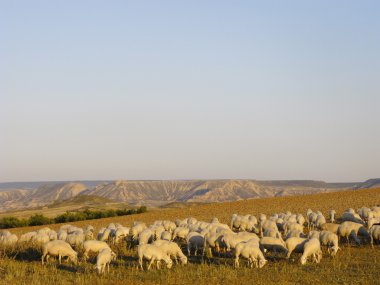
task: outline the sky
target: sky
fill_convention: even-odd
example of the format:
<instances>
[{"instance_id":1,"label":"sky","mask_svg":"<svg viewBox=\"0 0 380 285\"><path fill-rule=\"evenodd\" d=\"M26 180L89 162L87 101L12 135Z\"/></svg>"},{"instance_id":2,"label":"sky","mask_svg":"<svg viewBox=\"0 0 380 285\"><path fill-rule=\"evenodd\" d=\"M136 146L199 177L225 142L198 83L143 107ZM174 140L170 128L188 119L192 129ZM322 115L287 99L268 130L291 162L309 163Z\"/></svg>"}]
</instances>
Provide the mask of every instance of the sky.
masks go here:
<instances>
[{"instance_id":1,"label":"sky","mask_svg":"<svg viewBox=\"0 0 380 285\"><path fill-rule=\"evenodd\" d=\"M230 178L270 180L281 179L311 179L335 182L361 181L380 176L380 1L372 1L98 1L34 1L0 0L0 182L13 181L95 180L110 179L215 179Z\"/></svg>"}]
</instances>

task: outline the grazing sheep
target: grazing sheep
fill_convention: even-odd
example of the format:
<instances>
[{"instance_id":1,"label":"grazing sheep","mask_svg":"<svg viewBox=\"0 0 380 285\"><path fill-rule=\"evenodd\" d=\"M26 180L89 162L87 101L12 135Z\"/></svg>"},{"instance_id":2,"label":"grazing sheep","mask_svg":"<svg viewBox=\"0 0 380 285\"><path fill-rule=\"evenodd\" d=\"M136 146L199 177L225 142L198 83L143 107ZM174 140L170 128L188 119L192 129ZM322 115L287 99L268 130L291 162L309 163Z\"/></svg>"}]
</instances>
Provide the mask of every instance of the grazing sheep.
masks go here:
<instances>
[{"instance_id":1,"label":"grazing sheep","mask_svg":"<svg viewBox=\"0 0 380 285\"><path fill-rule=\"evenodd\" d=\"M273 229L268 229L264 231L263 236L266 237L271 237L275 238L282 239L281 233L277 230Z\"/></svg>"},{"instance_id":2,"label":"grazing sheep","mask_svg":"<svg viewBox=\"0 0 380 285\"><path fill-rule=\"evenodd\" d=\"M109 245L105 242L96 240L89 240L83 242L84 253L83 256L84 260L87 260L88 256L89 253L92 252L97 254L98 253L105 248L110 249Z\"/></svg>"},{"instance_id":3,"label":"grazing sheep","mask_svg":"<svg viewBox=\"0 0 380 285\"><path fill-rule=\"evenodd\" d=\"M235 262L234 260L235 267L239 267L239 257L241 256L247 259L248 259L249 267L253 268L254 263L256 268L262 268L267 262L262 252L259 247L259 245L256 239L251 240L253 241L242 242L237 245L235 251Z\"/></svg>"},{"instance_id":4,"label":"grazing sheep","mask_svg":"<svg viewBox=\"0 0 380 285\"><path fill-rule=\"evenodd\" d=\"M161 249L168 255L175 260L176 264L177 262L177 258L179 259L182 265L186 265L188 261L186 256L183 253L179 246L175 242L163 240L158 240L153 243L153 244Z\"/></svg>"},{"instance_id":5,"label":"grazing sheep","mask_svg":"<svg viewBox=\"0 0 380 285\"><path fill-rule=\"evenodd\" d=\"M212 257L212 249L214 249L218 254L220 251L220 246L221 240L223 236L223 233L212 232L208 232L204 237L203 256L206 252L208 255L208 256Z\"/></svg>"},{"instance_id":6,"label":"grazing sheep","mask_svg":"<svg viewBox=\"0 0 380 285\"><path fill-rule=\"evenodd\" d=\"M310 231L308 235L308 239L315 238L319 239L320 235L320 232L315 230L314 231Z\"/></svg>"},{"instance_id":7,"label":"grazing sheep","mask_svg":"<svg viewBox=\"0 0 380 285\"><path fill-rule=\"evenodd\" d=\"M42 233L37 233L34 237L33 235L32 242L39 245L40 245L44 244L50 241L50 239L49 235Z\"/></svg>"},{"instance_id":8,"label":"grazing sheep","mask_svg":"<svg viewBox=\"0 0 380 285\"><path fill-rule=\"evenodd\" d=\"M336 211L334 210L330 210L329 213L329 219L330 223L335 223Z\"/></svg>"},{"instance_id":9,"label":"grazing sheep","mask_svg":"<svg viewBox=\"0 0 380 285\"><path fill-rule=\"evenodd\" d=\"M139 264L140 267L143 271L143 260L145 259L150 261L147 269L150 270L152 264L156 261L157 261L157 269L159 269L159 263L160 261L164 261L169 270L172 266L172 261L169 256L169 255L165 253L162 249L154 245L150 244L143 244L138 246L138 250Z\"/></svg>"},{"instance_id":10,"label":"grazing sheep","mask_svg":"<svg viewBox=\"0 0 380 285\"><path fill-rule=\"evenodd\" d=\"M368 229L370 230L372 226L376 224L380 224L380 218L376 218L372 217L368 219Z\"/></svg>"},{"instance_id":11,"label":"grazing sheep","mask_svg":"<svg viewBox=\"0 0 380 285\"><path fill-rule=\"evenodd\" d=\"M108 241L109 237L110 237L111 229L107 228L101 233L99 231L97 238L100 241L106 241L104 242Z\"/></svg>"},{"instance_id":12,"label":"grazing sheep","mask_svg":"<svg viewBox=\"0 0 380 285\"><path fill-rule=\"evenodd\" d=\"M359 215L357 214L351 209L353 211L348 212L344 212L341 218L342 222L348 221L349 222L359 223L363 225L365 224L365 223Z\"/></svg>"},{"instance_id":13,"label":"grazing sheep","mask_svg":"<svg viewBox=\"0 0 380 285\"><path fill-rule=\"evenodd\" d=\"M187 239L187 248L188 254L190 257L191 250L194 249L195 249L194 255L196 256L198 251L198 250L203 249L204 243L204 236L197 232L190 232L187 236L186 241Z\"/></svg>"},{"instance_id":14,"label":"grazing sheep","mask_svg":"<svg viewBox=\"0 0 380 285\"><path fill-rule=\"evenodd\" d=\"M304 237L304 233L302 231L293 229L289 231L288 231L285 237L285 241L286 240L292 237Z\"/></svg>"},{"instance_id":15,"label":"grazing sheep","mask_svg":"<svg viewBox=\"0 0 380 285\"><path fill-rule=\"evenodd\" d=\"M287 222L283 225L285 236L288 232L288 231L292 230L296 230L302 232L303 232L303 225L301 225L296 222Z\"/></svg>"},{"instance_id":16,"label":"grazing sheep","mask_svg":"<svg viewBox=\"0 0 380 285\"><path fill-rule=\"evenodd\" d=\"M115 233L114 238L115 243L117 243L124 239L126 239L130 233L130 228L126 227L118 227Z\"/></svg>"},{"instance_id":17,"label":"grazing sheep","mask_svg":"<svg viewBox=\"0 0 380 285\"><path fill-rule=\"evenodd\" d=\"M376 225L372 226L369 232L370 236L370 241L372 249L373 247L374 241L380 241L380 225Z\"/></svg>"},{"instance_id":18,"label":"grazing sheep","mask_svg":"<svg viewBox=\"0 0 380 285\"><path fill-rule=\"evenodd\" d=\"M319 263L322 258L322 253L319 239L313 238L305 242L304 247L303 253L300 259L300 263L303 265L308 261L306 260L310 257L313 257L314 262Z\"/></svg>"},{"instance_id":19,"label":"grazing sheep","mask_svg":"<svg viewBox=\"0 0 380 285\"><path fill-rule=\"evenodd\" d=\"M324 216L322 215L318 215L316 219L314 224L317 229L320 229L321 225L325 224L326 222L326 220Z\"/></svg>"},{"instance_id":20,"label":"grazing sheep","mask_svg":"<svg viewBox=\"0 0 380 285\"><path fill-rule=\"evenodd\" d=\"M135 222L133 227L131 228L130 233L132 237L133 240L137 240L140 233L146 229L148 227L144 224L146 223L136 222Z\"/></svg>"},{"instance_id":21,"label":"grazing sheep","mask_svg":"<svg viewBox=\"0 0 380 285\"><path fill-rule=\"evenodd\" d=\"M251 231L256 231L257 219L256 217L250 215L242 216L235 214L232 216L231 223L231 228L232 230L235 229L239 231L248 231L253 232Z\"/></svg>"},{"instance_id":22,"label":"grazing sheep","mask_svg":"<svg viewBox=\"0 0 380 285\"><path fill-rule=\"evenodd\" d=\"M116 259L116 255L113 251L108 248L104 248L98 254L95 268L97 269L99 275L100 274L105 273L105 269L107 265L108 271L109 274L109 268L111 261L115 260Z\"/></svg>"},{"instance_id":23,"label":"grazing sheep","mask_svg":"<svg viewBox=\"0 0 380 285\"><path fill-rule=\"evenodd\" d=\"M189 228L182 227L178 227L174 230L173 234L173 238L171 239L175 240L176 238L185 240L187 235L188 235L189 231Z\"/></svg>"},{"instance_id":24,"label":"grazing sheep","mask_svg":"<svg viewBox=\"0 0 380 285\"><path fill-rule=\"evenodd\" d=\"M261 224L260 222L260 227L261 237L263 237L264 232L267 230L272 229L278 231L278 229L277 225L275 221L270 220L266 219L268 220L264 220Z\"/></svg>"},{"instance_id":25,"label":"grazing sheep","mask_svg":"<svg viewBox=\"0 0 380 285\"><path fill-rule=\"evenodd\" d=\"M18 241L20 243L28 243L32 241L34 236L38 235L37 234L37 232L35 231L31 232L28 232L24 234L21 235Z\"/></svg>"},{"instance_id":26,"label":"grazing sheep","mask_svg":"<svg viewBox=\"0 0 380 285\"><path fill-rule=\"evenodd\" d=\"M144 244L146 244L152 242L154 239L154 232L150 229L148 228L146 229L140 233L138 237L138 241L139 245Z\"/></svg>"},{"instance_id":27,"label":"grazing sheep","mask_svg":"<svg viewBox=\"0 0 380 285\"><path fill-rule=\"evenodd\" d=\"M226 247L226 251L230 251L230 250L235 248L238 243L252 239L259 239L256 234L252 233L244 232L240 232L238 233L229 233L223 234L223 236L221 238L221 243Z\"/></svg>"},{"instance_id":28,"label":"grazing sheep","mask_svg":"<svg viewBox=\"0 0 380 285\"><path fill-rule=\"evenodd\" d=\"M338 250L340 249L338 245L338 237L336 234L329 231L322 231L320 234L320 238L319 238L321 245L324 245L328 247L328 251L331 256L335 256Z\"/></svg>"},{"instance_id":29,"label":"grazing sheep","mask_svg":"<svg viewBox=\"0 0 380 285\"><path fill-rule=\"evenodd\" d=\"M368 233L364 227L363 224L359 223L352 222L350 221L346 221L339 225L337 233L339 238L344 237L345 237L348 242L349 240L350 235L355 241L358 245L359 244L361 243L358 237L358 234L360 230L362 233L367 232L368 235Z\"/></svg>"},{"instance_id":30,"label":"grazing sheep","mask_svg":"<svg viewBox=\"0 0 380 285\"><path fill-rule=\"evenodd\" d=\"M85 239L84 234L80 232L74 232L72 233L67 235L66 240L71 246L76 248L77 249L82 245Z\"/></svg>"},{"instance_id":31,"label":"grazing sheep","mask_svg":"<svg viewBox=\"0 0 380 285\"><path fill-rule=\"evenodd\" d=\"M286 247L288 250L288 252L286 258L290 258L290 257L293 251L294 252L302 253L304 249L304 245L308 240L307 238L295 237L291 237L285 241Z\"/></svg>"},{"instance_id":32,"label":"grazing sheep","mask_svg":"<svg viewBox=\"0 0 380 285\"><path fill-rule=\"evenodd\" d=\"M336 234L340 225L339 224L331 223L324 223L326 224L322 224L320 227L321 230L326 230L332 232Z\"/></svg>"},{"instance_id":33,"label":"grazing sheep","mask_svg":"<svg viewBox=\"0 0 380 285\"><path fill-rule=\"evenodd\" d=\"M49 257L52 256L58 256L59 260L59 264L61 264L61 258L66 256L75 264L77 264L77 255L78 255L67 242L59 240L54 240L56 241L50 241L46 243L42 246L42 264L44 264L44 260L46 256L46 262L48 262Z\"/></svg>"},{"instance_id":34,"label":"grazing sheep","mask_svg":"<svg viewBox=\"0 0 380 285\"><path fill-rule=\"evenodd\" d=\"M264 237L260 239L260 247L265 249L268 251L273 251L277 256L277 252L284 252L286 255L288 251L285 243L282 239L279 239L271 237Z\"/></svg>"},{"instance_id":35,"label":"grazing sheep","mask_svg":"<svg viewBox=\"0 0 380 285\"><path fill-rule=\"evenodd\" d=\"M9 234L11 235L5 235L0 237L0 245L3 246L13 246L17 243L18 239L17 235L13 234Z\"/></svg>"},{"instance_id":36,"label":"grazing sheep","mask_svg":"<svg viewBox=\"0 0 380 285\"><path fill-rule=\"evenodd\" d=\"M172 235L169 231L166 231L162 232L160 239L161 237L161 240L171 241L172 239Z\"/></svg>"},{"instance_id":37,"label":"grazing sheep","mask_svg":"<svg viewBox=\"0 0 380 285\"><path fill-rule=\"evenodd\" d=\"M57 239L59 240L63 240L65 241L67 237L67 235L68 235L66 230L62 229L60 229L57 234Z\"/></svg>"}]
</instances>

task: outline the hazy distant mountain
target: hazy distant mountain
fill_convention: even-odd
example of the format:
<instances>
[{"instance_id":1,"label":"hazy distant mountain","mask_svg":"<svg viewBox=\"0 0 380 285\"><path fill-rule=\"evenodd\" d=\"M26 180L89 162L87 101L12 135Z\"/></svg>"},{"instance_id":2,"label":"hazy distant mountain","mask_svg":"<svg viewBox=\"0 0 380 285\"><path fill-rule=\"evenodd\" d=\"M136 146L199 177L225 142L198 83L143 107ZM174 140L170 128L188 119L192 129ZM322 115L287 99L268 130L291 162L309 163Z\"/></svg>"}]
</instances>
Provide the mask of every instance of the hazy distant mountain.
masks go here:
<instances>
[{"instance_id":1,"label":"hazy distant mountain","mask_svg":"<svg viewBox=\"0 0 380 285\"><path fill-rule=\"evenodd\" d=\"M42 183L36 188L32 190L18 189L0 192L0 211L22 208L35 207L52 204L52 203L66 200L81 195L90 195L97 196L112 200L116 202L120 202L137 205L157 206L172 203L182 203L186 202L199 203L233 201L244 199L269 197L295 195L303 195L324 192L338 191L349 188L356 189L375 187L380 187L380 179L374 179L359 183L328 183L321 181L297 180L271 181L243 180L188 180L124 181L100 182L102 181L84 183L63 182L57 183ZM95 187L88 187L88 185L96 185Z\"/></svg>"}]
</instances>

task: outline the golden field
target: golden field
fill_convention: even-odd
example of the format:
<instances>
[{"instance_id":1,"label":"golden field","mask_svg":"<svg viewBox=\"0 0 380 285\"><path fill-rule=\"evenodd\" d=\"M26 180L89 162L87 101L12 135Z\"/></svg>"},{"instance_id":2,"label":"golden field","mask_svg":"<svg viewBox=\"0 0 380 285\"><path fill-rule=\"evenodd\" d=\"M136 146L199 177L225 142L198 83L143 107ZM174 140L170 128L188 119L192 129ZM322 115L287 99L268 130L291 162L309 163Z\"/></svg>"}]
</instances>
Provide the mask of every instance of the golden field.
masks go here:
<instances>
[{"instance_id":1,"label":"golden field","mask_svg":"<svg viewBox=\"0 0 380 285\"><path fill-rule=\"evenodd\" d=\"M250 269L241 261L241 267L237 269L233 268L233 258L224 256L212 258L190 257L188 266L175 265L172 269L142 271L137 269L137 261L135 249L126 249L125 244L113 249L119 254L117 261L112 265L110 274L103 276L98 276L93 268L93 262L85 264L81 262L78 266L67 264L58 265L54 262L44 267L40 265L40 256L37 251L24 252L27 249L16 249L0 256L0 284L178 284L332 284L380 284L380 245L373 249L367 244L360 246L343 244L336 257L331 259L325 252L321 263L302 266L298 263L299 255L294 254L290 260L282 258L274 259L270 255L268 264L262 269ZM229 223L232 213L256 215L260 213L270 214L288 211L305 214L307 209L320 210L326 215L329 209L335 209L339 216L348 206L356 209L363 206L372 206L380 204L380 189L360 190L311 195L247 200L234 202L194 205L177 208L151 209L146 213L135 215L71 223L76 226L93 225L97 229L111 222L118 222L128 227L136 220L143 221L149 224L156 220L183 218L192 216L200 220L210 221L214 217L218 217L221 222ZM21 234L41 227L11 229L11 233ZM57 229L61 225L50 225L52 229Z\"/></svg>"}]
</instances>

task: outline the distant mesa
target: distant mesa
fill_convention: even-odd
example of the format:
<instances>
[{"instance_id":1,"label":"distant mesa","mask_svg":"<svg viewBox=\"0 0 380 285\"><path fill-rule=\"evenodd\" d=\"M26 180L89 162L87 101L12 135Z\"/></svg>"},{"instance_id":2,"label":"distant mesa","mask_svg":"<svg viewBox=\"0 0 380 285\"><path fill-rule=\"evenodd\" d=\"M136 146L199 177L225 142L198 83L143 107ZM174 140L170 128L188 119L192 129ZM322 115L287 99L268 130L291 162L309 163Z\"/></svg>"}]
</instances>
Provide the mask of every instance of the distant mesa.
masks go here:
<instances>
[{"instance_id":1,"label":"distant mesa","mask_svg":"<svg viewBox=\"0 0 380 285\"><path fill-rule=\"evenodd\" d=\"M53 183L49 182L17 183L0 183L0 211L37 207L56 205L63 201L67 203L85 203L90 200L101 203L115 202L133 205L161 206L166 204L177 205L184 203L201 203L220 202L269 197L314 194L314 193L340 191L347 189L359 189L380 187L380 178L358 183L327 183L322 181L302 180L289 180L269 181L247 180L147 180L138 181L132 180L64 182Z\"/></svg>"}]
</instances>

